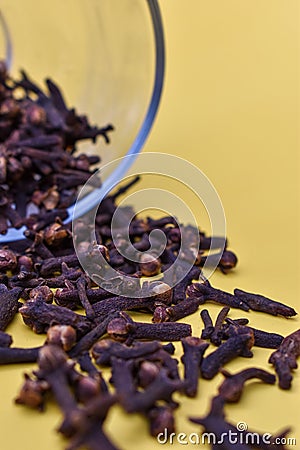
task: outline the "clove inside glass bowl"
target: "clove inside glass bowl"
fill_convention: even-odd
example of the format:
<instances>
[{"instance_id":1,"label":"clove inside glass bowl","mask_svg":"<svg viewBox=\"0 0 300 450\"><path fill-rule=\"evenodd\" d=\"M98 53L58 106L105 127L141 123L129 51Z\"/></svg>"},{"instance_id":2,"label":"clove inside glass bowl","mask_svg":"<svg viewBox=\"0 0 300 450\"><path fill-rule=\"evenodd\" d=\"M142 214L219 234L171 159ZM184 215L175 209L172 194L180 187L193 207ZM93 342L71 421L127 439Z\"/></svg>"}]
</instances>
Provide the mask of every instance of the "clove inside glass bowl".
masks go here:
<instances>
[{"instance_id":1,"label":"clove inside glass bowl","mask_svg":"<svg viewBox=\"0 0 300 450\"><path fill-rule=\"evenodd\" d=\"M162 23L157 0L76 0L41 2L37 0L2 0L1 5L1 14L0 57L6 59L7 65L13 76L18 77L20 69L25 69L33 80L43 86L43 81L50 76L61 88L69 106L74 106L80 114L87 114L91 123L101 126L110 123L116 128L111 135L111 142L108 146L100 138L95 145L88 141L79 145L79 151L101 156L100 166L126 155L136 155L140 152L152 126L160 100L164 74L164 44ZM106 170L99 191L99 196L113 187L126 173L135 158L125 158L110 171ZM81 216L96 205L97 196L90 194L80 200L80 207L75 209ZM18 230L10 228L6 235L0 235L0 244L23 239L24 227ZM73 216L73 206L68 209L70 221Z\"/></svg>"}]
</instances>

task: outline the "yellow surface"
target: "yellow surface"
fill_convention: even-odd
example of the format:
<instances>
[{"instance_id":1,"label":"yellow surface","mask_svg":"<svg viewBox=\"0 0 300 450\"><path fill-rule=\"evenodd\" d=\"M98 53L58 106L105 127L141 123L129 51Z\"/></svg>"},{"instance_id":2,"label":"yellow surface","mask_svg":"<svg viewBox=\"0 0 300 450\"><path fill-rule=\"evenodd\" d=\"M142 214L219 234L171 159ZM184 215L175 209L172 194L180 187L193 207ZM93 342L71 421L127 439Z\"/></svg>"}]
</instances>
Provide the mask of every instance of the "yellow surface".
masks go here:
<instances>
[{"instance_id":1,"label":"yellow surface","mask_svg":"<svg viewBox=\"0 0 300 450\"><path fill-rule=\"evenodd\" d=\"M239 255L239 265L234 272L226 276L216 272L212 279L213 285L230 291L235 287L262 293L283 301L299 310L299 167L297 141L299 131L297 109L299 105L298 77L299 53L299 0L231 0L221 1L187 0L161 0L161 7L164 21L167 49L167 70L164 94L156 123L144 151L161 151L184 157L197 164L211 180L221 196L226 215L230 245ZM0 405L1 427L1 449L44 450L63 449L66 443L53 431L61 419L57 408L51 404L47 409L47 414L41 414L11 403L21 383L20 374L25 367L11 367L0 368L1 401ZM267 386L256 383L248 387L240 403L226 408L229 420L235 423L243 420L253 429L273 433L290 424L293 428L291 435L299 441L293 448L300 448L299 413L300 370L294 376L292 391L280 391L277 386ZM162 448L148 435L146 422L137 415L129 416L115 408L109 418L108 428L116 443L125 450L154 449ZM202 415L207 409L209 401L221 379L220 375L211 382L200 380L198 399L180 399L181 406L176 413L178 432L199 432L200 428L186 420L188 415ZM252 312L249 316L252 324L258 328L287 334L300 327L299 319L286 320ZM229 371L252 365L268 368L269 350L256 349L253 360L239 359L228 365ZM33 345L42 341L18 321L10 327L17 345ZM192 320L194 335L200 335L200 318L196 313ZM210 309L214 317L221 308L212 305ZM246 315L234 310L232 318ZM180 449L182 445L174 444L172 448Z\"/></svg>"}]
</instances>

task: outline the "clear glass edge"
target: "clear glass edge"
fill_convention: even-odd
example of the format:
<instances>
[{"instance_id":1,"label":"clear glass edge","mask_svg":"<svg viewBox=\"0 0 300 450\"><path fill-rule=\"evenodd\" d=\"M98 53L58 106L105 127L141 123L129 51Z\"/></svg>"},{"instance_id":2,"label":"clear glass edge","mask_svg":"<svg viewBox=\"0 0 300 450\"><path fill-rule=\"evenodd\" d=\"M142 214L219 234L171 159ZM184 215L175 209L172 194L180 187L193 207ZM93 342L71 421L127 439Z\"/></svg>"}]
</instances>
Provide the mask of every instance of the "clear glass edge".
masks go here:
<instances>
[{"instance_id":1,"label":"clear glass edge","mask_svg":"<svg viewBox=\"0 0 300 450\"><path fill-rule=\"evenodd\" d=\"M76 211L76 217L74 213L75 204L67 209L69 215L65 222L65 224L83 215L97 205L97 198L101 193L110 191L122 178L128 170L141 150L149 134L155 119L159 104L163 87L165 67L165 47L162 20L159 5L157 0L146 0L148 5L153 25L155 48L155 75L151 98L146 114L141 127L134 141L125 156L133 156L130 158L124 158L115 171L104 181L102 186L91 193L84 198L77 202ZM16 241L23 240L26 227L23 227L18 230L10 228L6 235L0 236L0 244L5 244ZM12 52L10 34L3 17L0 11L0 21L5 33L6 41L6 59L9 66L11 64Z\"/></svg>"}]
</instances>

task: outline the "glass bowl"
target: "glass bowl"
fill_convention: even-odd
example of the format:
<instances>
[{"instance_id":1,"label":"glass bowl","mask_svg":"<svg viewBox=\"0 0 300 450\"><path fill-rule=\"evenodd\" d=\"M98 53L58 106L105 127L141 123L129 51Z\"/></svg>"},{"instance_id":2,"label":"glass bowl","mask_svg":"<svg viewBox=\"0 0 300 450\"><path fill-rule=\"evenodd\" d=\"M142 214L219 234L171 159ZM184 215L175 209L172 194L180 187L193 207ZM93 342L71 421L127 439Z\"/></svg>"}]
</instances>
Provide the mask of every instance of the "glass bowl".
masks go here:
<instances>
[{"instance_id":1,"label":"glass bowl","mask_svg":"<svg viewBox=\"0 0 300 450\"><path fill-rule=\"evenodd\" d=\"M71 0L44 2L36 0L2 0L0 13L2 33L0 44L0 58L6 58L7 64L13 76L18 76L20 69L24 68L33 80L42 86L45 78L50 77L61 87L69 106L75 106L78 112L87 114L91 123L103 126L108 123L114 124L115 130L111 134L111 142L108 146L99 140L96 145L89 142L80 145L80 151L101 156L100 166L126 155L136 155L140 152L152 126L160 100L164 74L164 42L162 25L158 2L153 0ZM106 172L102 181L105 191L116 184L124 175L135 158L125 158L111 173ZM0 236L0 243L23 239L24 227L18 230L10 229L6 235ZM95 196L87 195L76 210L83 214L95 206ZM70 221L74 212L72 206L68 209Z\"/></svg>"}]
</instances>

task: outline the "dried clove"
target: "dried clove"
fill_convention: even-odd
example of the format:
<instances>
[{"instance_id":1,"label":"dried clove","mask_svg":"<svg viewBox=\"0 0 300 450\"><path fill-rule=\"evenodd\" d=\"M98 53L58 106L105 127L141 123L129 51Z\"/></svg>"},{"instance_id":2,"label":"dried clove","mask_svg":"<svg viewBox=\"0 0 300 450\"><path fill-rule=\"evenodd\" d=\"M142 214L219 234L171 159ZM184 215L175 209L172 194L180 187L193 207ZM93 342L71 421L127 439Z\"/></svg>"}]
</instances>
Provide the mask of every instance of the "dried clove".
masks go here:
<instances>
[{"instance_id":1,"label":"dried clove","mask_svg":"<svg viewBox=\"0 0 300 450\"><path fill-rule=\"evenodd\" d=\"M53 258L53 254L45 244L44 241L44 235L43 231L37 232L35 232L31 230L25 230L24 234L26 238L32 241L32 245L29 247L28 252L33 253L39 256L43 259L49 259Z\"/></svg>"},{"instance_id":2,"label":"dried clove","mask_svg":"<svg viewBox=\"0 0 300 450\"><path fill-rule=\"evenodd\" d=\"M44 258L44 259L41 264L39 270L39 274L43 277L48 277L54 274L55 272L60 271L63 263L67 264L70 267L77 267L79 266L79 262L76 254L72 252L72 254L64 256L59 257L54 257Z\"/></svg>"},{"instance_id":3,"label":"dried clove","mask_svg":"<svg viewBox=\"0 0 300 450\"><path fill-rule=\"evenodd\" d=\"M211 301L231 307L241 309L248 312L250 308L246 302L236 296L218 289L212 287L207 280L203 283L195 283L188 288L187 295L194 298L199 296L204 297L204 301Z\"/></svg>"},{"instance_id":4,"label":"dried clove","mask_svg":"<svg viewBox=\"0 0 300 450\"><path fill-rule=\"evenodd\" d=\"M166 369L168 377L175 380L180 380L180 378L178 370L178 361L176 358L172 358L164 349L163 345L162 348L153 353L148 355L147 358L148 361L152 361L159 364Z\"/></svg>"},{"instance_id":5,"label":"dried clove","mask_svg":"<svg viewBox=\"0 0 300 450\"><path fill-rule=\"evenodd\" d=\"M125 315L125 313L121 313L121 317L111 320L107 327L107 333L116 340L125 341L129 338L133 340L136 339L148 339L152 340L156 339L162 341L177 341L187 336L191 336L191 327L189 324L168 322L162 323L148 323L136 322L129 320L129 316Z\"/></svg>"},{"instance_id":6,"label":"dried clove","mask_svg":"<svg viewBox=\"0 0 300 450\"><path fill-rule=\"evenodd\" d=\"M188 286L190 286L193 280L197 280L199 278L201 271L198 267L193 266L188 272L182 279L181 278L186 268L185 264L181 263L173 275L173 278L170 284L164 275L165 281L169 284L174 286L173 293L173 303L176 304L186 298L186 293ZM177 281L180 280L182 281ZM201 297L203 296L198 296Z\"/></svg>"},{"instance_id":7,"label":"dried clove","mask_svg":"<svg viewBox=\"0 0 300 450\"><path fill-rule=\"evenodd\" d=\"M68 380L68 374L70 367L67 361L67 355L61 348L52 344L44 346L39 350L38 363L39 369L35 373L39 380L44 380L48 383L55 398L64 415L63 422L58 430L63 434L68 437L72 436L76 431L76 422L74 421L78 408L76 401L69 387Z\"/></svg>"},{"instance_id":8,"label":"dried clove","mask_svg":"<svg viewBox=\"0 0 300 450\"><path fill-rule=\"evenodd\" d=\"M70 289L71 288L64 288L62 289L57 289L54 296L55 301L58 305L70 308L71 309L75 309L79 307L80 303L79 295L78 291L74 288ZM88 288L85 292L87 296L89 302L93 304L100 301L115 295L101 288L94 289ZM81 277L82 272L78 273L78 268L74 272L76 280L80 275ZM63 284L65 287L65 280L66 278L64 274L63 279ZM56 278L53 282L57 283L58 279ZM72 280L72 277L68 277L68 279Z\"/></svg>"},{"instance_id":9,"label":"dried clove","mask_svg":"<svg viewBox=\"0 0 300 450\"><path fill-rule=\"evenodd\" d=\"M209 344L202 340L196 337L189 336L181 340L184 353L181 359L184 365L184 378L185 382L184 389L185 394L189 397L194 397L197 395L198 385L198 381L200 373L200 367L202 360L204 354Z\"/></svg>"},{"instance_id":10,"label":"dried clove","mask_svg":"<svg viewBox=\"0 0 300 450\"><path fill-rule=\"evenodd\" d=\"M64 351L68 351L75 345L77 337L75 329L69 325L52 325L47 331L47 336L46 343L60 346Z\"/></svg>"},{"instance_id":11,"label":"dried clove","mask_svg":"<svg viewBox=\"0 0 300 450\"><path fill-rule=\"evenodd\" d=\"M112 370L112 374L111 381L116 389L118 400L124 409L128 412L135 412L134 408L132 405L133 397L137 394L136 385L133 372L134 366L134 361L131 359L124 360L113 356L111 358Z\"/></svg>"},{"instance_id":12,"label":"dried clove","mask_svg":"<svg viewBox=\"0 0 300 450\"><path fill-rule=\"evenodd\" d=\"M118 397L120 402L126 411L130 413L137 412L142 412L146 413L151 407L155 406L157 401L162 400L173 406L177 405L172 401L172 394L177 390L181 389L183 385L180 380L173 380L168 377L166 369L162 368L158 373L153 382L142 392L137 391L133 372L134 366L134 360L123 360L112 356L112 380L117 392Z\"/></svg>"},{"instance_id":13,"label":"dried clove","mask_svg":"<svg viewBox=\"0 0 300 450\"><path fill-rule=\"evenodd\" d=\"M111 365L111 359L113 356L119 359L127 360L131 360L140 358L144 359L151 354L156 352L163 347L158 341L146 342L134 342L133 345L129 346L114 341L109 339L102 339L95 343L92 349L92 354L95 359L96 363L100 365Z\"/></svg>"},{"instance_id":14,"label":"dried clove","mask_svg":"<svg viewBox=\"0 0 300 450\"><path fill-rule=\"evenodd\" d=\"M165 351L171 355L174 355L175 351L175 347L173 343L170 342L170 343L162 345L162 347Z\"/></svg>"},{"instance_id":15,"label":"dried clove","mask_svg":"<svg viewBox=\"0 0 300 450\"><path fill-rule=\"evenodd\" d=\"M227 339L232 336L238 335L240 329L249 329L253 331L254 337L254 346L265 348L269 348L274 349L278 348L283 340L283 336L276 333L271 333L248 326L248 319L234 319L226 318L226 324L223 325L222 330L222 339Z\"/></svg>"},{"instance_id":16,"label":"dried clove","mask_svg":"<svg viewBox=\"0 0 300 450\"><path fill-rule=\"evenodd\" d=\"M15 253L8 249L3 248L2 250L0 247L0 271L4 271L11 270L15 269L17 266L17 258L15 254Z\"/></svg>"},{"instance_id":17,"label":"dried clove","mask_svg":"<svg viewBox=\"0 0 300 450\"><path fill-rule=\"evenodd\" d=\"M242 431L232 424L226 421L226 418L224 410L225 399L221 396L217 396L212 399L209 413L205 417L197 418L190 417L189 420L194 423L199 424L204 427L206 433L213 437L212 444L214 449L221 448L228 450L250 450L252 447L267 450L275 449L280 450L286 450L287 447L281 442L285 442L281 438L286 436L290 429L286 429L281 433L277 435L271 435L267 433L263 435L253 431L248 430ZM267 435L272 436L266 444L265 436Z\"/></svg>"},{"instance_id":18,"label":"dried clove","mask_svg":"<svg viewBox=\"0 0 300 450\"><path fill-rule=\"evenodd\" d=\"M173 408L177 407L179 405L173 400L172 396L175 391L180 391L183 387L183 382L180 380L174 380L170 379L167 375L167 371L163 368L162 368L153 382L141 393L138 392L132 399L130 407L130 412L136 412L140 411L143 412L147 411L156 404L157 401L164 401L168 405Z\"/></svg>"},{"instance_id":19,"label":"dried clove","mask_svg":"<svg viewBox=\"0 0 300 450\"><path fill-rule=\"evenodd\" d=\"M236 267L238 260L236 254L231 251L225 250L224 250L222 254L221 258L218 264L218 266L222 272L226 274L227 273L233 269L235 267Z\"/></svg>"},{"instance_id":20,"label":"dried clove","mask_svg":"<svg viewBox=\"0 0 300 450\"><path fill-rule=\"evenodd\" d=\"M155 323L169 322L173 322L188 316L196 312L202 301L198 298L187 298L187 299L173 306L166 307L165 305L160 305L155 308L152 321Z\"/></svg>"},{"instance_id":21,"label":"dried clove","mask_svg":"<svg viewBox=\"0 0 300 450\"><path fill-rule=\"evenodd\" d=\"M107 316L103 321L98 324L83 336L71 350L69 354L72 358L79 356L83 352L90 350L95 343L106 333L107 327L110 322L114 317L118 317L118 313L111 313L111 315Z\"/></svg>"},{"instance_id":22,"label":"dried clove","mask_svg":"<svg viewBox=\"0 0 300 450\"><path fill-rule=\"evenodd\" d=\"M270 299L261 295L250 293L239 289L235 289L234 292L235 296L248 305L251 310L265 312L274 316L280 315L286 317L291 317L297 315L296 311L292 308L284 304Z\"/></svg>"},{"instance_id":23,"label":"dried clove","mask_svg":"<svg viewBox=\"0 0 300 450\"><path fill-rule=\"evenodd\" d=\"M211 342L215 345L218 346L221 344L222 340L222 326L224 321L230 310L230 308L228 307L224 307L219 313L216 320L215 324L214 329L210 337Z\"/></svg>"},{"instance_id":24,"label":"dried clove","mask_svg":"<svg viewBox=\"0 0 300 450\"><path fill-rule=\"evenodd\" d=\"M77 360L80 366L81 371L85 372L87 373L89 377L87 378L91 379L91 378L97 381L99 388L100 392L104 393L108 393L108 388L106 382L103 377L101 372L97 369L92 361L91 357L89 353L90 352L84 352L78 356Z\"/></svg>"},{"instance_id":25,"label":"dried clove","mask_svg":"<svg viewBox=\"0 0 300 450\"><path fill-rule=\"evenodd\" d=\"M161 433L167 432L168 437L170 434L175 432L175 421L173 413L173 409L167 405L162 406L156 406L152 408L148 411L146 416L149 420L150 426L150 434L155 437L156 437Z\"/></svg>"},{"instance_id":26,"label":"dried clove","mask_svg":"<svg viewBox=\"0 0 300 450\"><path fill-rule=\"evenodd\" d=\"M157 296L145 297L140 298L120 297L116 296L105 299L93 304L93 309L98 320L99 319L104 318L110 313L114 311L120 311L137 310L151 312L155 309L156 300Z\"/></svg>"},{"instance_id":27,"label":"dried clove","mask_svg":"<svg viewBox=\"0 0 300 450\"><path fill-rule=\"evenodd\" d=\"M18 396L15 400L15 404L23 404L35 409L36 408L41 411L43 411L45 406L45 396L49 389L49 385L46 381L42 380L35 379L31 377L25 373L24 376L25 380L21 388Z\"/></svg>"},{"instance_id":28,"label":"dried clove","mask_svg":"<svg viewBox=\"0 0 300 450\"><path fill-rule=\"evenodd\" d=\"M88 402L101 393L101 382L99 378L87 376L84 376L80 377L76 384L75 392L76 400L83 405L88 404Z\"/></svg>"},{"instance_id":29,"label":"dried clove","mask_svg":"<svg viewBox=\"0 0 300 450\"><path fill-rule=\"evenodd\" d=\"M189 420L194 423L202 425L204 428L206 433L211 433L212 436L214 436L214 441L213 443L215 447L217 443L222 443L223 447L227 450L236 450L237 448L240 450L250 450L250 447L247 445L239 442L238 446L234 443L230 443L229 436L234 432L237 436L238 432L237 427L225 421L224 404L225 400L221 397L215 397L212 399L210 411L205 417L199 418L194 418L190 417ZM224 438L226 440L224 443Z\"/></svg>"},{"instance_id":30,"label":"dried clove","mask_svg":"<svg viewBox=\"0 0 300 450\"><path fill-rule=\"evenodd\" d=\"M296 368L296 359L300 352L297 332L287 338L250 327L247 319L226 319L230 307L258 310L287 317L297 314L292 308L261 296L236 289L233 295L212 287L200 271L203 266L218 260L218 268L225 274L237 265L237 256L227 249L226 239L207 236L195 226L180 226L175 217L167 216L158 219L137 217L132 207L122 207L117 222L118 237L113 242L111 228L112 218L117 208L116 198L140 179L135 178L102 201L95 218L95 231L82 219L76 224L75 237L79 242L78 250L86 262L96 262L99 250L105 259L120 275L108 280L99 277L91 280L84 274L75 251L70 223L66 225L61 222L68 218L67 208L76 201L79 186L85 183L94 172L92 166L99 163L99 157L76 153L77 141L102 136L107 143L112 126L92 127L85 116L78 115L74 109L69 109L59 88L52 80L46 80L48 91L44 92L22 71L20 81L13 80L0 61L0 233L5 234L9 227L17 228L26 225L25 239L0 248L0 356L1 364L38 360L39 369L31 375L25 375L25 381L16 402L43 410L48 393L54 395L65 417L59 431L69 438L68 450L83 447L105 450L116 449L103 431L102 425L111 406L119 401L128 412L141 412L149 422L152 436L164 432L173 433L175 428L173 411L178 405L171 396L178 391L191 397L197 394L199 372L206 379L214 377L226 362L237 356L252 356L251 345L279 349L269 357L278 374L281 387L291 387L291 369ZM219 433L238 430L225 421L223 407L225 401L239 400L246 380L255 377L272 384L275 377L255 367L232 375L223 370L226 379L220 387L218 400L214 400L211 413L201 421ZM44 347L31 349L10 348L13 339L3 331L18 310L20 296L26 303L19 309L25 323L38 333L48 333ZM174 322L197 311L198 306L211 300L226 306L220 312L214 326L207 310L200 311L205 327L200 336L220 347L204 358L208 343L191 335L191 325ZM180 379L177 360L171 356L175 350L173 344L162 345L159 341L181 341L183 348L184 382ZM97 364L111 366L116 395L110 395L107 385L92 359L91 354ZM134 322L124 311L153 312L153 323ZM166 236L166 248L162 248L151 232L158 229ZM124 272L129 276L128 289L133 297L121 296ZM145 282L141 278L159 275L165 281ZM92 243L85 240L86 231L95 232ZM69 311L81 308L85 309L86 316ZM137 264L130 259L144 251ZM168 271L177 259L178 264L174 271ZM258 448L275 448L259 443ZM128 231L131 245L124 239ZM250 448L241 442L237 448ZM102 182L95 176L95 187ZM229 443L224 443L228 450L234 447ZM52 288L59 288L54 295L54 306ZM101 287L96 286L97 279L101 279ZM218 250L213 254L207 254L210 249ZM74 367L78 362L81 372ZM107 333L112 339L103 338Z\"/></svg>"},{"instance_id":31,"label":"dried clove","mask_svg":"<svg viewBox=\"0 0 300 450\"><path fill-rule=\"evenodd\" d=\"M45 333L51 325L55 324L72 326L76 331L79 337L85 334L92 328L92 323L85 317L75 313L64 307L48 304L38 298L37 300L32 301L30 300L25 303L19 310L22 316L24 323L30 327L36 333Z\"/></svg>"},{"instance_id":32,"label":"dried clove","mask_svg":"<svg viewBox=\"0 0 300 450\"><path fill-rule=\"evenodd\" d=\"M7 348L11 346L13 341L12 336L2 331L0 331L0 348Z\"/></svg>"},{"instance_id":33,"label":"dried clove","mask_svg":"<svg viewBox=\"0 0 300 450\"><path fill-rule=\"evenodd\" d=\"M203 378L207 379L211 379L215 376L224 365L236 357L241 355L241 353L245 355L245 351L250 353L248 356L252 356L251 355L250 348L252 347L254 340L253 332L250 330L246 330L244 333L230 338L225 342L220 345L217 349L202 360L201 367L201 374Z\"/></svg>"},{"instance_id":34,"label":"dried clove","mask_svg":"<svg viewBox=\"0 0 300 450\"><path fill-rule=\"evenodd\" d=\"M42 285L44 286L38 286L34 288L30 291L29 296L30 300L34 301L35 300L41 300L49 304L51 304L53 301L53 293L49 287L50 286L46 286Z\"/></svg>"},{"instance_id":35,"label":"dried clove","mask_svg":"<svg viewBox=\"0 0 300 450\"><path fill-rule=\"evenodd\" d=\"M142 275L149 277L157 275L159 273L161 265L160 261L154 256L148 253L143 253L140 259L140 263L139 264Z\"/></svg>"},{"instance_id":36,"label":"dried clove","mask_svg":"<svg viewBox=\"0 0 300 450\"><path fill-rule=\"evenodd\" d=\"M201 337L203 339L210 339L211 336L214 331L214 328L213 323L208 310L206 309L205 309L200 312L200 314L201 318L204 324L204 329L202 330Z\"/></svg>"},{"instance_id":37,"label":"dried clove","mask_svg":"<svg viewBox=\"0 0 300 450\"><path fill-rule=\"evenodd\" d=\"M158 362L154 362L145 360L141 362L138 369L137 380L137 384L144 389L150 385L156 378L158 375L160 370L160 366Z\"/></svg>"},{"instance_id":38,"label":"dried clove","mask_svg":"<svg viewBox=\"0 0 300 450\"><path fill-rule=\"evenodd\" d=\"M78 278L76 282L76 286L78 291L78 295L81 303L86 313L86 317L91 320L95 319L96 315L95 311L88 298L86 292L87 281L85 275L84 277L83 275Z\"/></svg>"},{"instance_id":39,"label":"dried clove","mask_svg":"<svg viewBox=\"0 0 300 450\"><path fill-rule=\"evenodd\" d=\"M292 374L292 370L297 368L297 359L300 355L300 329L285 337L277 350L270 355L269 361L274 367L276 372L279 379L279 387L282 389L290 389L291 387L293 377Z\"/></svg>"},{"instance_id":40,"label":"dried clove","mask_svg":"<svg viewBox=\"0 0 300 450\"><path fill-rule=\"evenodd\" d=\"M0 365L7 364L11 364L31 362L36 362L38 355L39 351L41 347L28 348L6 347L0 347Z\"/></svg>"},{"instance_id":41,"label":"dried clove","mask_svg":"<svg viewBox=\"0 0 300 450\"><path fill-rule=\"evenodd\" d=\"M118 450L107 436L102 427L103 424L111 407L116 403L116 397L110 394L101 395L101 394L91 399L80 411L76 418L77 428L75 433L70 440L66 450L75 450L84 447L93 450Z\"/></svg>"},{"instance_id":42,"label":"dried clove","mask_svg":"<svg viewBox=\"0 0 300 450\"><path fill-rule=\"evenodd\" d=\"M225 378L224 382L218 387L219 395L223 397L227 402L238 402L240 399L243 391L244 385L248 380L255 378L260 380L268 384L274 384L276 380L275 376L264 370L257 368L248 368L237 373L231 374L227 371L223 370L221 371Z\"/></svg>"},{"instance_id":43,"label":"dried clove","mask_svg":"<svg viewBox=\"0 0 300 450\"><path fill-rule=\"evenodd\" d=\"M0 331L4 331L12 320L16 314L19 308L19 304L18 300L19 300L22 289L17 287L11 288L13 289L8 289L4 284L0 284L0 300L1 298L0 305Z\"/></svg>"}]
</instances>

